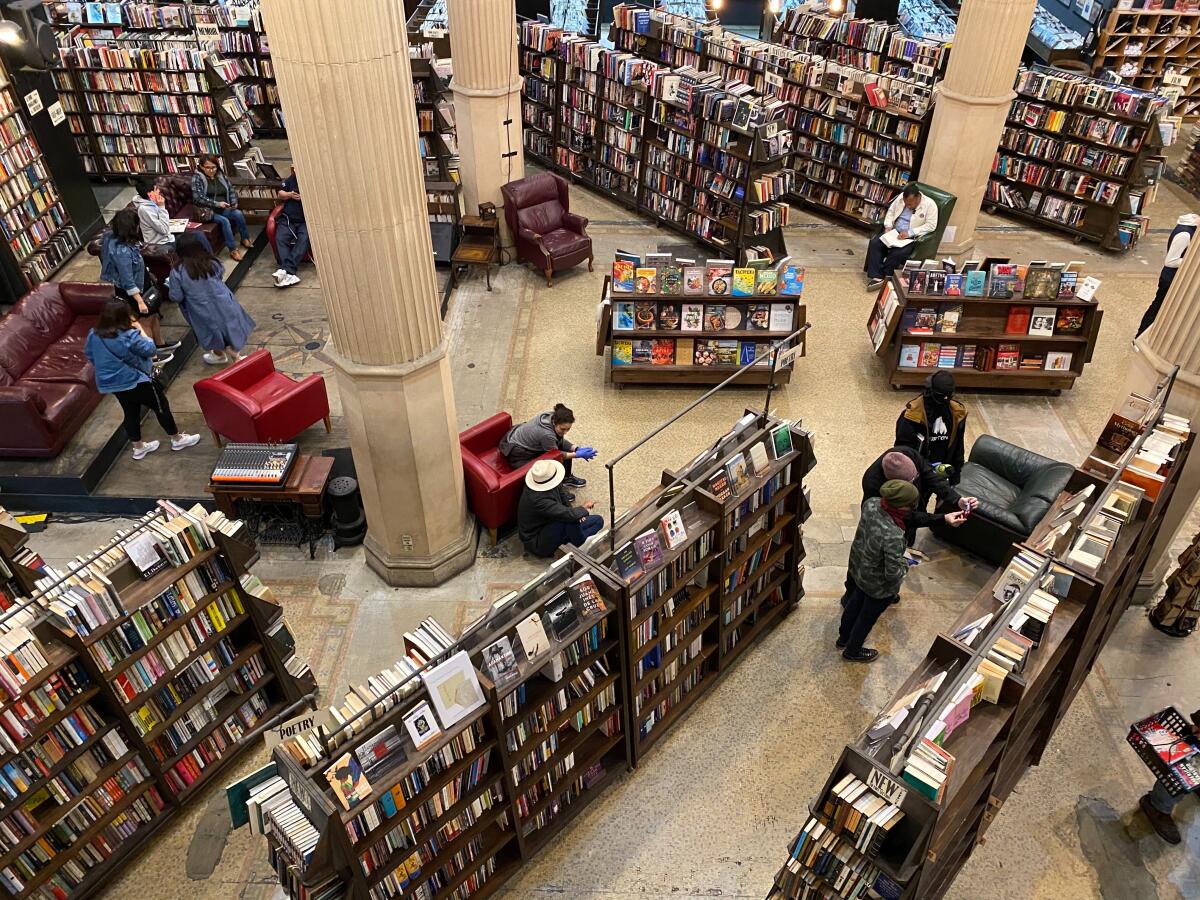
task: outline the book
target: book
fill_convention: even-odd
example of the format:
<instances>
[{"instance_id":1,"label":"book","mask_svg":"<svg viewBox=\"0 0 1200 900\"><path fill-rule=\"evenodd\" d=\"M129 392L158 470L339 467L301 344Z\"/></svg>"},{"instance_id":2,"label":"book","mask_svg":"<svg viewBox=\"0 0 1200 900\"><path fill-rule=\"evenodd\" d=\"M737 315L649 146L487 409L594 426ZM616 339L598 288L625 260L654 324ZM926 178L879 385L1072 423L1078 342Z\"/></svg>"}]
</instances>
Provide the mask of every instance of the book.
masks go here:
<instances>
[{"instance_id":1,"label":"book","mask_svg":"<svg viewBox=\"0 0 1200 900\"><path fill-rule=\"evenodd\" d=\"M960 304L946 304L941 307L938 313L937 325L936 330L942 333L956 333L957 329L964 307Z\"/></svg>"},{"instance_id":2,"label":"book","mask_svg":"<svg viewBox=\"0 0 1200 900\"><path fill-rule=\"evenodd\" d=\"M778 292L778 273L773 269L760 269L756 272L755 285L755 294L762 296L775 296Z\"/></svg>"},{"instance_id":3,"label":"book","mask_svg":"<svg viewBox=\"0 0 1200 900\"><path fill-rule=\"evenodd\" d=\"M996 263L991 267L989 280L987 297L1001 299L1012 299L1014 292L1014 288L1017 278L1017 267L1010 263Z\"/></svg>"},{"instance_id":4,"label":"book","mask_svg":"<svg viewBox=\"0 0 1200 900\"><path fill-rule=\"evenodd\" d=\"M637 255L618 250L615 255L612 276L612 290L617 293L633 293L635 289L635 277L636 269L640 264L641 259Z\"/></svg>"},{"instance_id":5,"label":"book","mask_svg":"<svg viewBox=\"0 0 1200 900\"><path fill-rule=\"evenodd\" d=\"M694 365L695 344L694 340L689 338L679 338L674 340L675 348L675 365Z\"/></svg>"},{"instance_id":6,"label":"book","mask_svg":"<svg viewBox=\"0 0 1200 900\"><path fill-rule=\"evenodd\" d=\"M683 520L678 510L671 510L660 519L659 525L663 542L668 549L676 549L685 542L687 535Z\"/></svg>"},{"instance_id":7,"label":"book","mask_svg":"<svg viewBox=\"0 0 1200 900\"><path fill-rule=\"evenodd\" d=\"M920 366L920 344L902 344L900 350L899 361L898 366L903 367L915 368Z\"/></svg>"},{"instance_id":8,"label":"book","mask_svg":"<svg viewBox=\"0 0 1200 900\"><path fill-rule=\"evenodd\" d=\"M1057 310L1053 307L1046 307L1034 306L1031 311L1028 334L1032 336L1053 336Z\"/></svg>"},{"instance_id":9,"label":"book","mask_svg":"<svg viewBox=\"0 0 1200 900\"><path fill-rule=\"evenodd\" d=\"M726 471L722 469L711 476L708 483L709 491L719 502L723 503L731 497L730 480Z\"/></svg>"},{"instance_id":10,"label":"book","mask_svg":"<svg viewBox=\"0 0 1200 900\"><path fill-rule=\"evenodd\" d=\"M771 303L770 308L769 331L789 334L794 330L795 314L795 305L790 303Z\"/></svg>"},{"instance_id":11,"label":"book","mask_svg":"<svg viewBox=\"0 0 1200 900\"><path fill-rule=\"evenodd\" d=\"M791 425L785 422L770 431L770 441L773 458L777 460L785 456L793 451L793 445L791 437Z\"/></svg>"},{"instance_id":12,"label":"book","mask_svg":"<svg viewBox=\"0 0 1200 900\"><path fill-rule=\"evenodd\" d=\"M1058 299L1063 300L1074 299L1079 276L1077 272L1071 271L1064 271L1059 273Z\"/></svg>"},{"instance_id":13,"label":"book","mask_svg":"<svg viewBox=\"0 0 1200 900\"><path fill-rule=\"evenodd\" d=\"M635 329L635 303L623 301L614 304L613 329L627 331Z\"/></svg>"},{"instance_id":14,"label":"book","mask_svg":"<svg viewBox=\"0 0 1200 900\"><path fill-rule=\"evenodd\" d=\"M633 349L631 340L613 340L611 348L611 361L613 366L618 366L631 365L632 361Z\"/></svg>"},{"instance_id":15,"label":"book","mask_svg":"<svg viewBox=\"0 0 1200 900\"><path fill-rule=\"evenodd\" d=\"M394 725L389 725L355 750L355 755L361 766L364 777L369 781L384 774L387 769L403 761L405 757L403 750L403 737Z\"/></svg>"},{"instance_id":16,"label":"book","mask_svg":"<svg viewBox=\"0 0 1200 900\"><path fill-rule=\"evenodd\" d=\"M1025 300L1056 299L1058 295L1060 277L1059 270L1049 267L1031 265L1026 274L1023 295Z\"/></svg>"},{"instance_id":17,"label":"book","mask_svg":"<svg viewBox=\"0 0 1200 900\"><path fill-rule=\"evenodd\" d=\"M642 294L654 294L658 293L658 269L651 267L638 267L635 271L635 293Z\"/></svg>"},{"instance_id":18,"label":"book","mask_svg":"<svg viewBox=\"0 0 1200 900\"><path fill-rule=\"evenodd\" d=\"M770 460L765 443L761 442L757 442L750 447L749 452L749 458L751 469L754 475L759 476L765 474L770 464Z\"/></svg>"},{"instance_id":19,"label":"book","mask_svg":"<svg viewBox=\"0 0 1200 900\"><path fill-rule=\"evenodd\" d=\"M404 725L417 750L421 749L435 741L441 733L441 728L428 702L422 700L407 713L403 718Z\"/></svg>"},{"instance_id":20,"label":"book","mask_svg":"<svg viewBox=\"0 0 1200 900\"><path fill-rule=\"evenodd\" d=\"M335 795L344 808L348 810L355 804L366 798L371 792L371 787L357 759L347 752L337 759L325 770L324 774Z\"/></svg>"},{"instance_id":21,"label":"book","mask_svg":"<svg viewBox=\"0 0 1200 900\"><path fill-rule=\"evenodd\" d=\"M701 266L688 266L683 268L683 294L692 296L705 294L707 291L707 284L705 276L705 269Z\"/></svg>"},{"instance_id":22,"label":"book","mask_svg":"<svg viewBox=\"0 0 1200 900\"><path fill-rule=\"evenodd\" d=\"M722 366L737 366L740 358L740 348L738 340L729 339L716 340L716 364Z\"/></svg>"},{"instance_id":23,"label":"book","mask_svg":"<svg viewBox=\"0 0 1200 900\"><path fill-rule=\"evenodd\" d=\"M1096 290L1101 286L1102 282L1098 279L1092 276L1087 276L1078 284L1075 294L1075 298L1081 301L1091 302L1094 298Z\"/></svg>"},{"instance_id":24,"label":"book","mask_svg":"<svg viewBox=\"0 0 1200 900\"><path fill-rule=\"evenodd\" d=\"M756 356L756 344L752 341L741 341L739 348L738 365L742 366L754 363Z\"/></svg>"},{"instance_id":25,"label":"book","mask_svg":"<svg viewBox=\"0 0 1200 900\"><path fill-rule=\"evenodd\" d=\"M633 545L643 569L649 569L662 562L662 549L658 535L655 530L648 530L636 536L633 541Z\"/></svg>"},{"instance_id":26,"label":"book","mask_svg":"<svg viewBox=\"0 0 1200 900\"><path fill-rule=\"evenodd\" d=\"M996 356L994 368L999 369L1018 369L1020 361L1020 349L1019 344L1007 343L1000 343L996 349Z\"/></svg>"},{"instance_id":27,"label":"book","mask_svg":"<svg viewBox=\"0 0 1200 900\"><path fill-rule=\"evenodd\" d=\"M659 268L659 292L665 295L680 295L683 291L683 277L681 267L674 263L670 263Z\"/></svg>"},{"instance_id":28,"label":"book","mask_svg":"<svg viewBox=\"0 0 1200 900\"><path fill-rule=\"evenodd\" d=\"M704 328L704 305L699 303L685 303L681 305L680 320L681 330L687 332L701 332Z\"/></svg>"},{"instance_id":29,"label":"book","mask_svg":"<svg viewBox=\"0 0 1200 900\"><path fill-rule=\"evenodd\" d=\"M744 307L732 304L728 304L724 306L723 325L723 330L742 330L745 326L743 312Z\"/></svg>"},{"instance_id":30,"label":"book","mask_svg":"<svg viewBox=\"0 0 1200 900\"><path fill-rule=\"evenodd\" d=\"M668 338L658 338L653 341L651 353L651 361L652 365L659 366L672 365L675 363L676 355L675 343L674 339Z\"/></svg>"},{"instance_id":31,"label":"book","mask_svg":"<svg viewBox=\"0 0 1200 900\"><path fill-rule=\"evenodd\" d=\"M920 362L919 364L921 368L936 368L940 357L941 345L937 343L927 342L921 344Z\"/></svg>"},{"instance_id":32,"label":"book","mask_svg":"<svg viewBox=\"0 0 1200 900\"><path fill-rule=\"evenodd\" d=\"M751 267L741 267L733 269L732 284L732 296L747 297L754 296L755 292L755 269Z\"/></svg>"},{"instance_id":33,"label":"book","mask_svg":"<svg viewBox=\"0 0 1200 900\"><path fill-rule=\"evenodd\" d=\"M643 574L644 570L639 556L631 540L616 549L614 559L618 574L624 579L630 581L635 580Z\"/></svg>"},{"instance_id":34,"label":"book","mask_svg":"<svg viewBox=\"0 0 1200 900\"><path fill-rule=\"evenodd\" d=\"M945 277L944 295L949 296L961 296L963 293L963 276L960 274L952 274L948 273Z\"/></svg>"},{"instance_id":35,"label":"book","mask_svg":"<svg viewBox=\"0 0 1200 900\"><path fill-rule=\"evenodd\" d=\"M978 270L974 270L965 273L964 280L963 295L973 297L980 297L984 296L986 285L986 273Z\"/></svg>"},{"instance_id":36,"label":"book","mask_svg":"<svg viewBox=\"0 0 1200 900\"><path fill-rule=\"evenodd\" d=\"M567 586L568 593L583 619L590 619L603 613L605 607L598 588L590 575L585 573Z\"/></svg>"},{"instance_id":37,"label":"book","mask_svg":"<svg viewBox=\"0 0 1200 900\"><path fill-rule=\"evenodd\" d=\"M804 266L787 265L782 268L779 280L779 294L786 296L800 296L803 292L805 276L805 270Z\"/></svg>"},{"instance_id":38,"label":"book","mask_svg":"<svg viewBox=\"0 0 1200 900\"><path fill-rule=\"evenodd\" d=\"M938 318L937 307L922 307L916 310L916 314L909 329L910 332L916 334L930 334L934 333Z\"/></svg>"},{"instance_id":39,"label":"book","mask_svg":"<svg viewBox=\"0 0 1200 900\"><path fill-rule=\"evenodd\" d=\"M635 303L634 320L636 330L654 330L656 326L657 316L657 303L653 301L639 301Z\"/></svg>"},{"instance_id":40,"label":"book","mask_svg":"<svg viewBox=\"0 0 1200 900\"><path fill-rule=\"evenodd\" d=\"M1054 331L1059 334L1076 334L1082 331L1084 326L1085 312L1084 307L1065 306L1059 308L1055 322Z\"/></svg>"},{"instance_id":41,"label":"book","mask_svg":"<svg viewBox=\"0 0 1200 900\"><path fill-rule=\"evenodd\" d=\"M662 302L658 304L657 317L657 326L659 330L679 330L681 323L681 304L669 302Z\"/></svg>"},{"instance_id":42,"label":"book","mask_svg":"<svg viewBox=\"0 0 1200 900\"><path fill-rule=\"evenodd\" d=\"M693 364L697 366L708 367L714 366L717 361L717 342L714 340L696 340L693 360Z\"/></svg>"},{"instance_id":43,"label":"book","mask_svg":"<svg viewBox=\"0 0 1200 900\"><path fill-rule=\"evenodd\" d=\"M725 296L730 295L734 264L732 260L709 260L707 266L708 293L712 295Z\"/></svg>"},{"instance_id":44,"label":"book","mask_svg":"<svg viewBox=\"0 0 1200 900\"><path fill-rule=\"evenodd\" d=\"M516 628L517 635L527 660L531 660L546 650L549 644L549 640L537 611L528 616L517 623ZM618 565L621 559L618 554Z\"/></svg>"},{"instance_id":45,"label":"book","mask_svg":"<svg viewBox=\"0 0 1200 900\"><path fill-rule=\"evenodd\" d=\"M704 330L709 331L721 331L725 329L726 311L726 304L719 304L709 303L704 305Z\"/></svg>"},{"instance_id":46,"label":"book","mask_svg":"<svg viewBox=\"0 0 1200 900\"><path fill-rule=\"evenodd\" d=\"M509 635L501 635L497 640L485 647L482 652L482 664L489 677L495 684L497 688L501 688L513 680L519 675L519 671Z\"/></svg>"},{"instance_id":47,"label":"book","mask_svg":"<svg viewBox=\"0 0 1200 900\"><path fill-rule=\"evenodd\" d=\"M1046 353L1045 370L1065 371L1071 369L1072 353L1063 351L1049 351Z\"/></svg>"},{"instance_id":48,"label":"book","mask_svg":"<svg viewBox=\"0 0 1200 900\"><path fill-rule=\"evenodd\" d=\"M1141 435L1143 429L1140 422L1129 419L1115 412L1109 419L1097 440L1097 444L1119 455L1124 454Z\"/></svg>"},{"instance_id":49,"label":"book","mask_svg":"<svg viewBox=\"0 0 1200 900\"><path fill-rule=\"evenodd\" d=\"M918 269L910 272L909 276L908 289L910 293L917 294L922 294L926 293L926 287L928 272L922 269Z\"/></svg>"},{"instance_id":50,"label":"book","mask_svg":"<svg viewBox=\"0 0 1200 900\"><path fill-rule=\"evenodd\" d=\"M745 307L745 316L743 328L749 330L766 331L770 330L770 304L750 304Z\"/></svg>"},{"instance_id":51,"label":"book","mask_svg":"<svg viewBox=\"0 0 1200 900\"><path fill-rule=\"evenodd\" d=\"M743 454L738 452L726 461L725 468L731 492L735 496L739 496L749 487L750 475L749 466Z\"/></svg>"},{"instance_id":52,"label":"book","mask_svg":"<svg viewBox=\"0 0 1200 900\"><path fill-rule=\"evenodd\" d=\"M1019 305L1015 305L1009 308L1005 328L1005 332L1011 334L1027 334L1032 314L1032 307Z\"/></svg>"},{"instance_id":53,"label":"book","mask_svg":"<svg viewBox=\"0 0 1200 900\"><path fill-rule=\"evenodd\" d=\"M635 365L653 365L653 357L654 341L648 339L632 340L632 363Z\"/></svg>"}]
</instances>

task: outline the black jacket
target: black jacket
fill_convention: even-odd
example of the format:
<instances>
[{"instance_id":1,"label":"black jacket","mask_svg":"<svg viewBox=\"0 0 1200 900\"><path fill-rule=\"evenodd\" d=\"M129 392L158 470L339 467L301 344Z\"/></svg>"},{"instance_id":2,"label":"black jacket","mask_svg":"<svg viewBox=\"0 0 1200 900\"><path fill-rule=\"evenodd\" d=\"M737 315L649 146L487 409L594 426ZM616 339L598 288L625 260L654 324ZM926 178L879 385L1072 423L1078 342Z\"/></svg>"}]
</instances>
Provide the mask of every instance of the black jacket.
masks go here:
<instances>
[{"instance_id":1,"label":"black jacket","mask_svg":"<svg viewBox=\"0 0 1200 900\"><path fill-rule=\"evenodd\" d=\"M937 474L929 463L915 450L906 446L896 446L885 452L865 472L862 479L863 502L870 498L879 496L882 485L888 480L883 470L883 456L891 452L898 452L909 458L915 465L918 473L917 486L922 495L936 494L940 503L957 504L960 498L959 494L951 485L946 476ZM944 515L929 513L922 509L914 509L905 517L908 528L929 527L942 519Z\"/></svg>"},{"instance_id":2,"label":"black jacket","mask_svg":"<svg viewBox=\"0 0 1200 900\"><path fill-rule=\"evenodd\" d=\"M534 546L542 529L553 522L563 522L576 523L589 514L583 507L573 507L568 504L562 484L550 491L535 491L526 486L523 491L518 506L518 530L521 541L528 548Z\"/></svg>"},{"instance_id":3,"label":"black jacket","mask_svg":"<svg viewBox=\"0 0 1200 900\"><path fill-rule=\"evenodd\" d=\"M927 420L925 398L921 396L910 401L897 419L895 441L896 447L909 447L918 452L930 463L948 463L953 467L949 479L951 484L957 484L960 477L965 455L965 426L967 415L965 405L951 398L947 410L951 421L937 434L931 433L931 426Z\"/></svg>"}]
</instances>

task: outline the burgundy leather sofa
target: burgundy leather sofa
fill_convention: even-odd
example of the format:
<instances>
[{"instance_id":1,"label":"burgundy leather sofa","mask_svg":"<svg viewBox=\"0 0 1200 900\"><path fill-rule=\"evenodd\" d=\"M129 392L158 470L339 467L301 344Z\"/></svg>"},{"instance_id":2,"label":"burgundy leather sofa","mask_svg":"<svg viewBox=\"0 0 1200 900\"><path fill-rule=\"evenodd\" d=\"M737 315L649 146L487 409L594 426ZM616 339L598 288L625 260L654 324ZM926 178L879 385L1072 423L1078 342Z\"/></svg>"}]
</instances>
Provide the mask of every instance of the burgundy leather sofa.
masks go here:
<instances>
[{"instance_id":1,"label":"burgundy leather sofa","mask_svg":"<svg viewBox=\"0 0 1200 900\"><path fill-rule=\"evenodd\" d=\"M515 239L518 258L531 263L545 274L548 286L552 286L553 272L566 270L586 260L591 272L593 255L591 238L586 234L587 218L569 212L568 183L557 174L546 172L520 179L501 186L506 222Z\"/></svg>"},{"instance_id":2,"label":"burgundy leather sofa","mask_svg":"<svg viewBox=\"0 0 1200 900\"><path fill-rule=\"evenodd\" d=\"M56 457L102 399L95 385L94 371L84 354L84 342L105 302L114 296L111 285L61 282L43 284L17 302L0 321L0 423L0 457Z\"/></svg>"}]
</instances>

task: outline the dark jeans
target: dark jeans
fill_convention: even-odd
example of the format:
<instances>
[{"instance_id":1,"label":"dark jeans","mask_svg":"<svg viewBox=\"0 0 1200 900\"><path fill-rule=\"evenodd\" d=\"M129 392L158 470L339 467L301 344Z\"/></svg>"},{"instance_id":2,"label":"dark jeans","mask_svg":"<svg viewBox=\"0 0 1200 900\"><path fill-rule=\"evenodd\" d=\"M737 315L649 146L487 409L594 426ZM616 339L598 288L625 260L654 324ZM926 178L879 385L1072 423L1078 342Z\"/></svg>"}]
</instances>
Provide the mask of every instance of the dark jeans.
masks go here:
<instances>
[{"instance_id":1,"label":"dark jeans","mask_svg":"<svg viewBox=\"0 0 1200 900\"><path fill-rule=\"evenodd\" d=\"M883 611L893 602L893 598L878 599L871 597L855 586L849 595L842 615L839 630L839 641L845 643L845 652L851 654L861 651L863 643Z\"/></svg>"},{"instance_id":2,"label":"dark jeans","mask_svg":"<svg viewBox=\"0 0 1200 900\"><path fill-rule=\"evenodd\" d=\"M542 528L532 548L527 545L528 550L536 556L547 558L552 557L557 549L564 544L571 544L577 547L582 545L587 538L597 533L603 528L604 520L600 515L588 515L583 522L553 522Z\"/></svg>"},{"instance_id":3,"label":"dark jeans","mask_svg":"<svg viewBox=\"0 0 1200 900\"><path fill-rule=\"evenodd\" d=\"M896 269L901 267L912 256L916 249L916 240L902 247L890 248L885 245L879 237L873 237L869 242L867 250L866 270L869 277L873 279L880 279L890 277Z\"/></svg>"},{"instance_id":4,"label":"dark jeans","mask_svg":"<svg viewBox=\"0 0 1200 900\"><path fill-rule=\"evenodd\" d=\"M1178 270L1179 269L1164 267L1160 274L1156 294L1152 302L1147 308L1144 313L1135 336L1139 336L1147 330L1154 322L1161 308L1162 304Z\"/></svg>"},{"instance_id":5,"label":"dark jeans","mask_svg":"<svg viewBox=\"0 0 1200 900\"><path fill-rule=\"evenodd\" d=\"M309 248L309 238L305 222L293 223L285 216L281 215L276 220L276 248L281 268L288 274L295 275Z\"/></svg>"},{"instance_id":6,"label":"dark jeans","mask_svg":"<svg viewBox=\"0 0 1200 900\"><path fill-rule=\"evenodd\" d=\"M247 240L249 236L246 220L240 210L232 207L227 207L219 210L214 210L214 221L220 228L227 249L232 250L237 247L237 242L234 237L234 227L241 239Z\"/></svg>"},{"instance_id":7,"label":"dark jeans","mask_svg":"<svg viewBox=\"0 0 1200 900\"><path fill-rule=\"evenodd\" d=\"M124 428L129 439L133 442L142 441L141 415L143 407L153 411L161 427L169 437L179 433L168 402L162 387L156 380L140 383L131 389L114 393L124 413Z\"/></svg>"}]
</instances>

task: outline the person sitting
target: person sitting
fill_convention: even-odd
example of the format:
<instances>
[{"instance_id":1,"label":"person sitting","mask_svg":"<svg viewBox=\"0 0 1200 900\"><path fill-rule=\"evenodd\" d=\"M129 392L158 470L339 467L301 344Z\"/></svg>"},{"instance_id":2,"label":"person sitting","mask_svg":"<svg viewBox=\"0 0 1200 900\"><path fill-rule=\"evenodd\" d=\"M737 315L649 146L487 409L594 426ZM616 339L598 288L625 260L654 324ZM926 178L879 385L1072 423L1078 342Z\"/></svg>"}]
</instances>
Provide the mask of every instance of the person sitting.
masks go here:
<instances>
[{"instance_id":1,"label":"person sitting","mask_svg":"<svg viewBox=\"0 0 1200 900\"><path fill-rule=\"evenodd\" d=\"M157 187L153 179L145 176L138 178L135 183L137 195L133 201L141 229L142 242L146 248L165 253L173 250L175 240L170 228L170 217L166 207L165 197Z\"/></svg>"},{"instance_id":2,"label":"person sitting","mask_svg":"<svg viewBox=\"0 0 1200 900\"><path fill-rule=\"evenodd\" d=\"M878 497L869 498L862 504L860 519L849 554L848 577L854 586L843 609L836 646L847 661L870 662L878 656L878 651L864 646L865 639L884 610L897 601L901 584L910 567L906 554L905 535L905 518L917 502L918 490L911 482L896 479L885 482Z\"/></svg>"},{"instance_id":3,"label":"person sitting","mask_svg":"<svg viewBox=\"0 0 1200 900\"><path fill-rule=\"evenodd\" d=\"M913 255L918 240L936 230L938 225L938 210L935 202L922 194L916 185L910 184L890 204L885 215L883 233L872 238L868 244L866 266L868 278L868 289L875 290Z\"/></svg>"},{"instance_id":4,"label":"person sitting","mask_svg":"<svg viewBox=\"0 0 1200 900\"><path fill-rule=\"evenodd\" d=\"M578 488L586 485L586 480L573 475L571 468L573 458L591 460L597 452L591 447L579 447L566 440L565 436L571 429L575 421L573 411L559 402L552 411L540 414L527 422L512 427L500 442L498 448L513 469L517 469L549 451L556 450L560 451L565 473L564 484L568 487Z\"/></svg>"},{"instance_id":5,"label":"person sitting","mask_svg":"<svg viewBox=\"0 0 1200 900\"><path fill-rule=\"evenodd\" d=\"M272 275L277 288L285 288L299 283L298 269L309 249L309 239L296 172L293 166L291 173L275 196L283 205L276 219L275 244L280 266Z\"/></svg>"},{"instance_id":6,"label":"person sitting","mask_svg":"<svg viewBox=\"0 0 1200 900\"><path fill-rule=\"evenodd\" d=\"M525 486L518 505L518 533L525 550L535 556L550 558L562 544L571 544L578 547L603 528L603 517L589 513L594 507L593 501L585 501L582 506L571 506L569 496L564 489L565 469L563 464L555 460L539 460L531 466L525 477Z\"/></svg>"},{"instance_id":7,"label":"person sitting","mask_svg":"<svg viewBox=\"0 0 1200 900\"><path fill-rule=\"evenodd\" d=\"M206 364L217 365L242 359L241 352L255 326L255 322L242 307L223 279L223 267L196 235L186 233L181 235L177 244L177 262L171 273L169 292L195 333L198 342L206 351L202 358Z\"/></svg>"},{"instance_id":8,"label":"person sitting","mask_svg":"<svg viewBox=\"0 0 1200 900\"><path fill-rule=\"evenodd\" d=\"M965 405L954 399L956 385L953 376L947 372L937 372L927 378L922 395L908 402L896 422L895 446L912 448L935 470L945 475L952 487L958 483L965 459L965 426L968 413ZM924 510L930 494L922 490L920 508Z\"/></svg>"},{"instance_id":9,"label":"person sitting","mask_svg":"<svg viewBox=\"0 0 1200 900\"><path fill-rule=\"evenodd\" d=\"M210 155L201 156L192 180L192 202L195 207L211 209L213 220L220 227L226 246L234 260L239 261L244 258L244 248L252 247L245 218L238 208L238 197L233 187L220 168L218 157ZM241 240L241 249L234 237L235 227Z\"/></svg>"}]
</instances>

